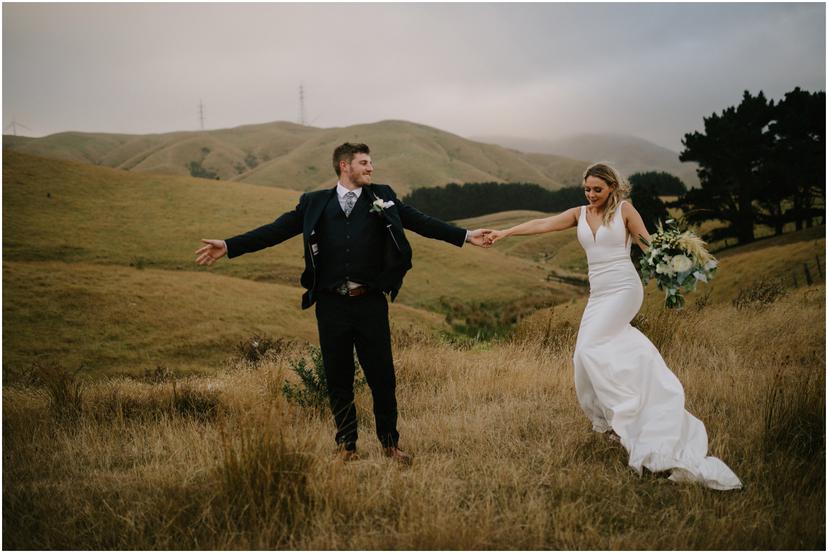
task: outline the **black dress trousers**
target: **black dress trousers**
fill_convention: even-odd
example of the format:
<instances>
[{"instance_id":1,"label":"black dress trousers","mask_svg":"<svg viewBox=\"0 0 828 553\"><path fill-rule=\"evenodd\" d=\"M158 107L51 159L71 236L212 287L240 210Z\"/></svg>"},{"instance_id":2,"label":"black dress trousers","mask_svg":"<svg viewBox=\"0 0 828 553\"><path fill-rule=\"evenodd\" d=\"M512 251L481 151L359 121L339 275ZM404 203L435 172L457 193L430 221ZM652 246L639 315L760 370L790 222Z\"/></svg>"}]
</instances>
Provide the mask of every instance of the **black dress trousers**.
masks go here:
<instances>
[{"instance_id":1,"label":"black dress trousers","mask_svg":"<svg viewBox=\"0 0 828 553\"><path fill-rule=\"evenodd\" d=\"M356 297L342 296L335 293L322 291L317 295L316 312L321 349L325 368L331 407L337 427L336 442L346 449L355 450L357 438L357 421L354 403L354 385L355 369L353 353L355 349L372 394L377 436L384 447L396 446L399 438L397 427L397 406L395 394L396 385L391 344L387 300L381 292L375 291Z\"/></svg>"}]
</instances>

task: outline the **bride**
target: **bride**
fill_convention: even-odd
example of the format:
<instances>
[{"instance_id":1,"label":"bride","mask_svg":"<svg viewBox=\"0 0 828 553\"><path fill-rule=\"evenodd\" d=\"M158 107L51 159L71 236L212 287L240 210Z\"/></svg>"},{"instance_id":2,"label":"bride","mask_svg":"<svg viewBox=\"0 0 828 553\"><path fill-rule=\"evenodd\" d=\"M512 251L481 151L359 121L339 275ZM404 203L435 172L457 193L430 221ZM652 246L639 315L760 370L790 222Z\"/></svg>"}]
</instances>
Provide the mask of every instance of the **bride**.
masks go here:
<instances>
[{"instance_id":1,"label":"bride","mask_svg":"<svg viewBox=\"0 0 828 553\"><path fill-rule=\"evenodd\" d=\"M629 202L623 200L629 190L629 184L609 165L597 162L584 172L583 186L588 205L573 208L551 217L529 221L505 230L491 232L486 240L491 244L513 235L527 235L558 231L577 226L577 236L588 257L590 296L581 321L574 353L575 388L579 402L594 430L621 442L629 454L629 464L640 476L643 467L653 472L671 471L670 479L674 481L693 481L718 490L741 489L741 481L726 464L716 457L708 456L708 439L703 423L686 411L683 386L666 365L658 351L644 335L629 324L640 308L643 298L643 287L630 257L631 237L645 250L641 237L649 241L650 237L638 212Z\"/></svg>"}]
</instances>

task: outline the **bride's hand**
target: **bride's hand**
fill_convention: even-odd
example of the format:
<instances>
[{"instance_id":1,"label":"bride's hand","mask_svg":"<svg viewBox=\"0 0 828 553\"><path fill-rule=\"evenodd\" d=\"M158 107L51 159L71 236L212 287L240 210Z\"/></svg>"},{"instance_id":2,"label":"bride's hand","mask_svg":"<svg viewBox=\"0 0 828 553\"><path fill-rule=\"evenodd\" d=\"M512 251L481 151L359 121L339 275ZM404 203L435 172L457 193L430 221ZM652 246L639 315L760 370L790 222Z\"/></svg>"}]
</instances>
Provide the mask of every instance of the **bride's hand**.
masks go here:
<instances>
[{"instance_id":1,"label":"bride's hand","mask_svg":"<svg viewBox=\"0 0 828 553\"><path fill-rule=\"evenodd\" d=\"M496 242L508 236L505 231L501 230L494 230L489 232L486 236L486 244L490 246Z\"/></svg>"}]
</instances>

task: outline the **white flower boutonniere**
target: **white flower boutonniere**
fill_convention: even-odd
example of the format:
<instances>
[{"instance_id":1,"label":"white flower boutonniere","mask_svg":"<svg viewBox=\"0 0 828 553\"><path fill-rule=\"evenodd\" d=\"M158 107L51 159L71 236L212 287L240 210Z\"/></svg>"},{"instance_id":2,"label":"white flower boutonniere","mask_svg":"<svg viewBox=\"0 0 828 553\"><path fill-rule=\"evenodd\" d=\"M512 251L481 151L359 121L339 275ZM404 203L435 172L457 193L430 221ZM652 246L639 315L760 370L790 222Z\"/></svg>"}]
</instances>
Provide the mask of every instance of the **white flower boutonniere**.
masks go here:
<instances>
[{"instance_id":1,"label":"white flower boutonniere","mask_svg":"<svg viewBox=\"0 0 828 553\"><path fill-rule=\"evenodd\" d=\"M393 201L385 201L380 198L376 198L373 202L369 212L376 213L380 214L387 208L395 205Z\"/></svg>"}]
</instances>

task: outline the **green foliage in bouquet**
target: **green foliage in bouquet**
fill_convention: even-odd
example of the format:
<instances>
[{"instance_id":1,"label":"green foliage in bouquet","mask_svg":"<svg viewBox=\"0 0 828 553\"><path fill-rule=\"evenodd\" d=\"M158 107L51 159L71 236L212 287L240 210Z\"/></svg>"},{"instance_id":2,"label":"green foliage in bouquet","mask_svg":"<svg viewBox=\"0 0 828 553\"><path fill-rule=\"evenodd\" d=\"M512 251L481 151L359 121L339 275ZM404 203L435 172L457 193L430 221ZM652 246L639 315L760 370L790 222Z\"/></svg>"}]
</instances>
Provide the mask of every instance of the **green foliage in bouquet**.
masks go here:
<instances>
[{"instance_id":1,"label":"green foliage in bouquet","mask_svg":"<svg viewBox=\"0 0 828 553\"><path fill-rule=\"evenodd\" d=\"M684 295L693 291L698 281L709 282L715 274L718 262L707 250L704 242L697 235L674 220L666 220L666 228L660 223L648 242L642 235L639 239L650 248L640 260L640 275L645 286L651 278L656 280L658 288L665 292L665 304L667 308L682 309L685 303Z\"/></svg>"}]
</instances>

